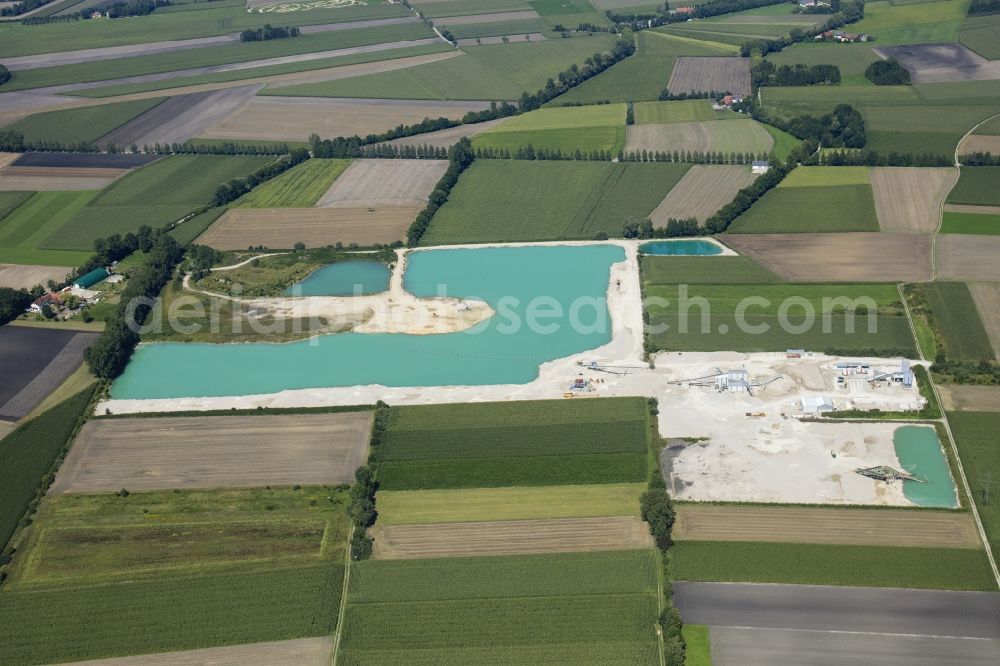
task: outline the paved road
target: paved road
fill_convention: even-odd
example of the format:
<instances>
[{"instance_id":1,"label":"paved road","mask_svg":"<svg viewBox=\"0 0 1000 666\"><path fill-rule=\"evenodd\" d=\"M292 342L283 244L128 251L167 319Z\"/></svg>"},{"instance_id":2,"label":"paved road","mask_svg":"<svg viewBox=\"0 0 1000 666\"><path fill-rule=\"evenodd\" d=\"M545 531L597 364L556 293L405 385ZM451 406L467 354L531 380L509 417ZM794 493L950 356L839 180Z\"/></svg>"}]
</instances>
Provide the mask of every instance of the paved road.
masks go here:
<instances>
[{"instance_id":1,"label":"paved road","mask_svg":"<svg viewBox=\"0 0 1000 666\"><path fill-rule=\"evenodd\" d=\"M240 32L231 34L182 40L174 40L41 54L4 58L3 64L12 71L49 67L88 62L222 45L240 41ZM300 27L301 32L306 34L419 22L419 18L415 16L307 26Z\"/></svg>"},{"instance_id":2,"label":"paved road","mask_svg":"<svg viewBox=\"0 0 1000 666\"><path fill-rule=\"evenodd\" d=\"M771 585L708 583L674 583L675 603L688 623L718 626L948 636L1000 639L1000 594L996 593L789 585Z\"/></svg>"}]
</instances>

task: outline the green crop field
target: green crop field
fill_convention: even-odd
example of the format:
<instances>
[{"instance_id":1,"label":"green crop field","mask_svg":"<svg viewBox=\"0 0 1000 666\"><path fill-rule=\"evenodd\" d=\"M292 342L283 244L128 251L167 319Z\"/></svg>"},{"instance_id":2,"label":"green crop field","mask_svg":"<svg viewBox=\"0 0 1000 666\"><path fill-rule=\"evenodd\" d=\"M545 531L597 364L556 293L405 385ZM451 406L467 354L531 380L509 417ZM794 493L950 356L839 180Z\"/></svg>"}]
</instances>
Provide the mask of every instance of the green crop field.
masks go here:
<instances>
[{"instance_id":1,"label":"green crop field","mask_svg":"<svg viewBox=\"0 0 1000 666\"><path fill-rule=\"evenodd\" d=\"M169 491L150 493L51 496L44 500L14 563L11 576L0 592L0 605L18 616L0 626L0 661L34 664L326 635L334 629L342 590L344 554L349 526L346 493L326 487L213 491ZM50 640L55 631L61 640Z\"/></svg>"},{"instance_id":2,"label":"green crop field","mask_svg":"<svg viewBox=\"0 0 1000 666\"><path fill-rule=\"evenodd\" d=\"M647 478L647 408L642 398L618 398L581 401L534 401L395 408L385 444L376 452L380 461L378 479L382 490L395 490L640 482Z\"/></svg>"},{"instance_id":3,"label":"green crop field","mask_svg":"<svg viewBox=\"0 0 1000 666\"><path fill-rule=\"evenodd\" d=\"M976 361L993 358L994 353L988 336L979 316L978 311L966 284L959 282L932 282L924 285L924 289L933 318L934 326L939 334L946 354L950 359Z\"/></svg>"},{"instance_id":4,"label":"green crop field","mask_svg":"<svg viewBox=\"0 0 1000 666\"><path fill-rule=\"evenodd\" d=\"M738 53L738 47L720 44L709 44L695 40L667 35L650 31L642 31L636 35L637 53L552 101L548 105L555 106L570 103L590 103L606 101L621 102L632 100L656 100L668 81L674 62L678 56L723 56Z\"/></svg>"},{"instance_id":5,"label":"green crop field","mask_svg":"<svg viewBox=\"0 0 1000 666\"><path fill-rule=\"evenodd\" d=\"M641 220L648 216L690 167L686 164L582 162L479 160L463 173L449 200L437 213L423 239L423 243L429 245L468 242L495 242L593 238L599 232L620 237L623 224L630 219Z\"/></svg>"},{"instance_id":6,"label":"green crop field","mask_svg":"<svg viewBox=\"0 0 1000 666\"><path fill-rule=\"evenodd\" d=\"M655 626L657 612L656 583L656 558L651 551L461 558L405 561L367 561L353 565L340 654L349 664L494 664L499 648L511 663L583 664L625 663L654 665L659 662Z\"/></svg>"},{"instance_id":7,"label":"green crop field","mask_svg":"<svg viewBox=\"0 0 1000 666\"><path fill-rule=\"evenodd\" d=\"M608 49L613 42L610 36L595 36L590 38L549 40L465 47L462 56L410 68L326 82L304 84L268 90L265 94L297 96L383 98L481 100L515 100L525 91L534 92L543 87L546 81L573 64L580 65L588 57Z\"/></svg>"},{"instance_id":8,"label":"green crop field","mask_svg":"<svg viewBox=\"0 0 1000 666\"><path fill-rule=\"evenodd\" d=\"M900 44L945 43L958 41L958 30L966 15L969 2L953 0L952 1L932 2L894 6L888 1L865 3L865 19L851 26L851 32L875 34L878 44Z\"/></svg>"},{"instance_id":9,"label":"green crop field","mask_svg":"<svg viewBox=\"0 0 1000 666\"><path fill-rule=\"evenodd\" d=\"M945 211L943 215L943 222L939 233L944 234L1000 235L1000 214L961 213Z\"/></svg>"},{"instance_id":10,"label":"green crop field","mask_svg":"<svg viewBox=\"0 0 1000 666\"><path fill-rule=\"evenodd\" d=\"M252 208L311 207L325 193L340 174L347 168L351 160L335 159L311 159L293 168L250 192L232 205L236 207Z\"/></svg>"},{"instance_id":11,"label":"green crop field","mask_svg":"<svg viewBox=\"0 0 1000 666\"><path fill-rule=\"evenodd\" d=\"M237 177L244 176L273 160L274 157L194 155L176 155L159 160L126 175L101 192L41 245L50 249L90 249L95 239L116 233L123 234L136 231L142 224L160 228L183 217L194 209L209 202L219 185Z\"/></svg>"},{"instance_id":12,"label":"green crop field","mask_svg":"<svg viewBox=\"0 0 1000 666\"><path fill-rule=\"evenodd\" d=\"M69 144L92 143L161 103L166 98L156 98L69 109L34 114L4 127L4 131L13 131L22 133L28 142L60 142Z\"/></svg>"},{"instance_id":13,"label":"green crop field","mask_svg":"<svg viewBox=\"0 0 1000 666\"><path fill-rule=\"evenodd\" d=\"M623 484L567 485L544 487L528 487L397 491L379 491L377 498L380 524L418 524L554 518L630 516L639 514L639 497L646 487L645 483Z\"/></svg>"},{"instance_id":14,"label":"green crop field","mask_svg":"<svg viewBox=\"0 0 1000 666\"><path fill-rule=\"evenodd\" d=\"M527 4L541 16L544 23L550 30L560 25L574 29L579 25L585 23L597 26L611 26L610 21L604 13L599 11L587 0L527 0Z\"/></svg>"},{"instance_id":15,"label":"green crop field","mask_svg":"<svg viewBox=\"0 0 1000 666\"><path fill-rule=\"evenodd\" d=\"M502 21L474 24L454 25L437 21L436 26L447 28L456 39L472 39L486 37L508 35L511 42L524 40L523 35L545 32L546 28L542 21L536 18L529 19Z\"/></svg>"},{"instance_id":16,"label":"green crop field","mask_svg":"<svg viewBox=\"0 0 1000 666\"><path fill-rule=\"evenodd\" d=\"M983 492L988 490L992 496L996 489L986 487L986 474L992 470L993 475L1000 465L1000 443L996 435L1000 428L1000 413L974 412L962 412L949 412L947 416L969 484L972 498L975 502L985 529L990 546L995 556L1000 556L1000 505L995 501L984 502Z\"/></svg>"},{"instance_id":17,"label":"green crop field","mask_svg":"<svg viewBox=\"0 0 1000 666\"><path fill-rule=\"evenodd\" d=\"M41 244L60 229L74 215L99 193L95 191L73 191L69 192L40 192L33 195L21 206L0 220L0 262L74 266L81 264L90 256L88 252L49 250L40 249Z\"/></svg>"},{"instance_id":18,"label":"green crop field","mask_svg":"<svg viewBox=\"0 0 1000 666\"><path fill-rule=\"evenodd\" d=\"M225 206L213 208L184 222L179 226L172 229L169 233L178 243L187 244L192 242L206 230L229 209Z\"/></svg>"},{"instance_id":19,"label":"green crop field","mask_svg":"<svg viewBox=\"0 0 1000 666\"><path fill-rule=\"evenodd\" d=\"M625 120L626 108L624 104L539 109L510 119L472 140L475 147L505 149L514 152L517 148L530 145L537 149L542 148L572 153L578 149L589 154L592 150L608 151L616 155L625 145Z\"/></svg>"},{"instance_id":20,"label":"green crop field","mask_svg":"<svg viewBox=\"0 0 1000 666\"><path fill-rule=\"evenodd\" d=\"M417 0L411 3L425 16L436 19L441 17L466 16L490 13L498 13L516 11L525 11L532 8L523 0L449 0L443 6L440 2Z\"/></svg>"},{"instance_id":21,"label":"green crop field","mask_svg":"<svg viewBox=\"0 0 1000 666\"><path fill-rule=\"evenodd\" d=\"M782 281L777 276L747 257L737 256L708 257L682 256L664 257L647 255L641 258L642 279L645 285L672 285L692 283L697 284L766 284Z\"/></svg>"},{"instance_id":22,"label":"green crop field","mask_svg":"<svg viewBox=\"0 0 1000 666\"><path fill-rule=\"evenodd\" d=\"M847 545L732 542L681 541L671 548L674 579L688 581L703 581L832 585L994 591L996 587L985 553L977 549L948 549Z\"/></svg>"},{"instance_id":23,"label":"green crop field","mask_svg":"<svg viewBox=\"0 0 1000 666\"><path fill-rule=\"evenodd\" d=\"M771 125L761 123L765 130L772 136L773 144L771 151L775 156L784 161L787 161L792 149L801 143L801 140L790 134Z\"/></svg>"},{"instance_id":24,"label":"green crop field","mask_svg":"<svg viewBox=\"0 0 1000 666\"><path fill-rule=\"evenodd\" d=\"M968 17L959 28L959 42L988 59L995 60L1000 58L1000 15L995 15Z\"/></svg>"},{"instance_id":25,"label":"green crop field","mask_svg":"<svg viewBox=\"0 0 1000 666\"><path fill-rule=\"evenodd\" d=\"M829 64L838 66L842 76L842 85L863 86L872 85L863 74L869 64L880 59L869 44L829 44L825 43L811 44L800 43L773 54L768 54L767 59L777 65L792 65L799 64L812 65Z\"/></svg>"},{"instance_id":26,"label":"green crop field","mask_svg":"<svg viewBox=\"0 0 1000 666\"><path fill-rule=\"evenodd\" d=\"M175 77L158 81L131 83L96 87L75 91L74 94L83 97L100 98L187 86L249 79L379 61L384 61L448 51L453 48L441 41L435 43L363 53L234 70L217 73Z\"/></svg>"},{"instance_id":27,"label":"green crop field","mask_svg":"<svg viewBox=\"0 0 1000 666\"><path fill-rule=\"evenodd\" d=\"M147 16L131 17L126 21L95 21L61 22L28 26L12 22L0 23L0 42L5 56L16 56L169 40L195 38L237 33L247 28L263 27L266 23L275 26L299 26L407 16L412 15L406 7L398 4L376 4L283 13L249 13L243 4L214 8L203 8L195 4L179 7L182 11L165 11L161 9Z\"/></svg>"},{"instance_id":28,"label":"green crop field","mask_svg":"<svg viewBox=\"0 0 1000 666\"><path fill-rule=\"evenodd\" d=\"M917 356L912 334L894 285L772 285L719 284L715 285L647 286L646 290L651 342L662 351L728 351L751 352L780 351L791 348L818 350L850 350L860 353L873 350L881 353ZM666 299L667 305L658 305L651 299ZM844 315L845 305L858 315ZM782 307L785 313L786 326L782 326Z\"/></svg>"},{"instance_id":29,"label":"green crop field","mask_svg":"<svg viewBox=\"0 0 1000 666\"><path fill-rule=\"evenodd\" d=\"M963 135L977 123L997 112L995 107L975 105L965 107L939 106L929 104L922 106L879 107L865 108L863 114L868 135L866 147L884 154L894 150L912 153L930 152L951 157Z\"/></svg>"},{"instance_id":30,"label":"green crop field","mask_svg":"<svg viewBox=\"0 0 1000 666\"><path fill-rule=\"evenodd\" d=\"M983 135L996 136L1000 135L1000 115L989 120L978 126L974 132L977 135Z\"/></svg>"},{"instance_id":31,"label":"green crop field","mask_svg":"<svg viewBox=\"0 0 1000 666\"><path fill-rule=\"evenodd\" d=\"M868 183L861 185L849 185L778 187L768 192L730 225L730 233L798 233L868 231L877 232L879 228L872 188Z\"/></svg>"},{"instance_id":32,"label":"green crop field","mask_svg":"<svg viewBox=\"0 0 1000 666\"><path fill-rule=\"evenodd\" d=\"M24 424L0 440L0 544L6 544L16 528L21 517L39 489L44 476L48 474L58 455L68 443L68 439L89 402L93 390L88 388Z\"/></svg>"},{"instance_id":33,"label":"green crop field","mask_svg":"<svg viewBox=\"0 0 1000 666\"><path fill-rule=\"evenodd\" d=\"M36 193L28 191L0 191L0 223L11 213L31 198Z\"/></svg>"},{"instance_id":34,"label":"green crop field","mask_svg":"<svg viewBox=\"0 0 1000 666\"><path fill-rule=\"evenodd\" d=\"M719 119L722 115L713 110L709 100L693 100L674 101L660 102L640 102L635 105L635 119L637 124L687 122L709 121Z\"/></svg>"},{"instance_id":35,"label":"green crop field","mask_svg":"<svg viewBox=\"0 0 1000 666\"><path fill-rule=\"evenodd\" d=\"M778 186L782 188L795 187L809 187L851 185L869 185L869 167L829 167L815 166L813 167L803 167L792 170L781 182Z\"/></svg>"},{"instance_id":36,"label":"green crop field","mask_svg":"<svg viewBox=\"0 0 1000 666\"><path fill-rule=\"evenodd\" d=\"M1000 167L962 167L958 182L948 195L947 203L981 205L1000 206Z\"/></svg>"}]
</instances>

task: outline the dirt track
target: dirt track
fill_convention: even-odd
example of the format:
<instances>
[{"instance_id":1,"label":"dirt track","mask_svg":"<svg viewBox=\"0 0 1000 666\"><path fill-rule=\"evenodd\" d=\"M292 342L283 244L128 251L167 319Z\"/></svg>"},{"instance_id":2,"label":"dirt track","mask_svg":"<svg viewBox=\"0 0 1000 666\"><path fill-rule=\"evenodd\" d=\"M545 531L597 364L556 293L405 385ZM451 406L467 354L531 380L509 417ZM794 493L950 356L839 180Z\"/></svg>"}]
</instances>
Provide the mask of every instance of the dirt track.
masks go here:
<instances>
[{"instance_id":1,"label":"dirt track","mask_svg":"<svg viewBox=\"0 0 1000 666\"><path fill-rule=\"evenodd\" d=\"M1000 236L946 234L937 237L935 259L938 279L983 282L1000 282L1000 263L997 259L1000 255Z\"/></svg>"},{"instance_id":2,"label":"dirt track","mask_svg":"<svg viewBox=\"0 0 1000 666\"><path fill-rule=\"evenodd\" d=\"M940 224L942 206L945 198L958 179L958 168L875 167L870 174L879 224L882 231L901 232L934 233Z\"/></svg>"},{"instance_id":3,"label":"dirt track","mask_svg":"<svg viewBox=\"0 0 1000 666\"><path fill-rule=\"evenodd\" d=\"M355 471L366 459L372 412L323 414L96 419L88 422L79 433L49 492L54 494L72 492L101 492L121 489L140 490L188 488L244 487L268 485L351 483Z\"/></svg>"},{"instance_id":4,"label":"dirt track","mask_svg":"<svg viewBox=\"0 0 1000 666\"><path fill-rule=\"evenodd\" d=\"M340 242L346 245L353 243L363 246L378 244L390 244L404 238L408 228L424 205L392 206L371 206L324 208L230 209L197 239L197 243L223 250L240 250L252 245L262 245L268 248L290 248L299 240L309 247L320 247Z\"/></svg>"},{"instance_id":5,"label":"dirt track","mask_svg":"<svg viewBox=\"0 0 1000 666\"><path fill-rule=\"evenodd\" d=\"M923 511L770 507L744 507L679 505L673 535L676 540L779 542L786 543L843 544L953 548L979 548L980 544L975 525L970 514Z\"/></svg>"},{"instance_id":6,"label":"dirt track","mask_svg":"<svg viewBox=\"0 0 1000 666\"><path fill-rule=\"evenodd\" d=\"M1000 360L1000 284L969 283L968 287L979 312L982 321L990 340L996 358Z\"/></svg>"},{"instance_id":7,"label":"dirt track","mask_svg":"<svg viewBox=\"0 0 1000 666\"><path fill-rule=\"evenodd\" d=\"M722 207L732 201L738 191L752 183L756 179L747 166L731 165L694 165L649 216L655 227L665 226L669 218L682 219L694 217L702 223Z\"/></svg>"},{"instance_id":8,"label":"dirt track","mask_svg":"<svg viewBox=\"0 0 1000 666\"><path fill-rule=\"evenodd\" d=\"M415 558L542 553L628 549L649 547L653 544L646 525L637 517L606 517L437 524L406 526L375 526L374 556L378 559L410 559Z\"/></svg>"},{"instance_id":9,"label":"dirt track","mask_svg":"<svg viewBox=\"0 0 1000 666\"><path fill-rule=\"evenodd\" d=\"M750 234L725 234L725 243L741 254L748 256L786 280L809 282L864 282L927 281L932 278L931 263L931 236L922 234L866 233L852 233Z\"/></svg>"},{"instance_id":10,"label":"dirt track","mask_svg":"<svg viewBox=\"0 0 1000 666\"><path fill-rule=\"evenodd\" d=\"M254 97L248 104L235 112L218 120L201 133L202 138L287 141L305 141L314 132L325 138L380 133L398 126L417 123L427 118L447 117L453 119L461 118L467 111L487 109L489 105L483 102L344 99L329 99L305 97L266 97Z\"/></svg>"},{"instance_id":11,"label":"dirt track","mask_svg":"<svg viewBox=\"0 0 1000 666\"><path fill-rule=\"evenodd\" d=\"M316 205L320 207L342 207L388 205L425 205L429 194L449 166L446 160L359 159L353 161L343 173L338 177Z\"/></svg>"},{"instance_id":12,"label":"dirt track","mask_svg":"<svg viewBox=\"0 0 1000 666\"><path fill-rule=\"evenodd\" d=\"M229 646L137 656L113 658L64 664L64 666L298 666L328 666L332 657L333 637L326 636L282 641Z\"/></svg>"},{"instance_id":13,"label":"dirt track","mask_svg":"<svg viewBox=\"0 0 1000 666\"><path fill-rule=\"evenodd\" d=\"M99 145L113 143L118 146L127 147L135 144L141 147L145 145L183 143L201 133L208 127L235 113L252 99L261 88L260 83L214 91L172 97L98 140ZM246 138L265 138L257 135Z\"/></svg>"},{"instance_id":14,"label":"dirt track","mask_svg":"<svg viewBox=\"0 0 1000 666\"><path fill-rule=\"evenodd\" d=\"M729 57L678 57L671 72L667 87L673 93L723 91L745 95L750 94L750 69L749 58Z\"/></svg>"},{"instance_id":15,"label":"dirt track","mask_svg":"<svg viewBox=\"0 0 1000 666\"><path fill-rule=\"evenodd\" d=\"M946 411L967 411L1000 412L1000 386L939 384L937 387L941 398L942 408Z\"/></svg>"},{"instance_id":16,"label":"dirt track","mask_svg":"<svg viewBox=\"0 0 1000 666\"><path fill-rule=\"evenodd\" d=\"M127 169L26 167L12 166L0 167L0 191L58 191L97 190L102 189L127 172Z\"/></svg>"}]
</instances>

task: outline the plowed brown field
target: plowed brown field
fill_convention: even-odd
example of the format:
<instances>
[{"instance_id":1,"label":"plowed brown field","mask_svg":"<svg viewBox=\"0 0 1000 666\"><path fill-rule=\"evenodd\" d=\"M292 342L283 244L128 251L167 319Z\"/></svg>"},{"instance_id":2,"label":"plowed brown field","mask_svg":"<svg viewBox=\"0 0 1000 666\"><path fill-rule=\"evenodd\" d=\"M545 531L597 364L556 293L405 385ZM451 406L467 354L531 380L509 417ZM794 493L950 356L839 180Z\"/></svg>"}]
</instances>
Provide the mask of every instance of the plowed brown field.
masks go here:
<instances>
[{"instance_id":1,"label":"plowed brown field","mask_svg":"<svg viewBox=\"0 0 1000 666\"><path fill-rule=\"evenodd\" d=\"M429 195L448 167L446 160L387 159L359 159L353 161L343 173L338 177L316 205L320 207L335 207L381 205L425 205Z\"/></svg>"},{"instance_id":2,"label":"plowed brown field","mask_svg":"<svg viewBox=\"0 0 1000 666\"><path fill-rule=\"evenodd\" d=\"M630 549L651 547L652 543L647 526L637 517L600 517L556 519L456 523L417 525L376 525L375 532L374 556L379 559L410 559L414 558L520 554Z\"/></svg>"},{"instance_id":3,"label":"plowed brown field","mask_svg":"<svg viewBox=\"0 0 1000 666\"><path fill-rule=\"evenodd\" d=\"M673 93L723 91L745 95L750 94L750 58L728 57L678 57L671 72L667 87Z\"/></svg>"},{"instance_id":4,"label":"plowed brown field","mask_svg":"<svg viewBox=\"0 0 1000 666\"><path fill-rule=\"evenodd\" d=\"M882 231L932 233L936 231L941 221L943 201L958 179L958 170L953 168L877 167L871 170L871 180L879 224Z\"/></svg>"},{"instance_id":5,"label":"plowed brown field","mask_svg":"<svg viewBox=\"0 0 1000 666\"><path fill-rule=\"evenodd\" d=\"M938 278L944 280L983 282L1000 282L1000 261L996 261L1000 254L1000 236L946 234L937 237L935 259Z\"/></svg>"},{"instance_id":6,"label":"plowed brown field","mask_svg":"<svg viewBox=\"0 0 1000 666\"><path fill-rule=\"evenodd\" d=\"M918 511L771 507L738 507L683 505L678 507L673 535L676 540L769 542L958 548L980 548L980 542L971 515L964 513Z\"/></svg>"},{"instance_id":7,"label":"plowed brown field","mask_svg":"<svg viewBox=\"0 0 1000 666\"><path fill-rule=\"evenodd\" d=\"M940 394L943 410L952 411L1000 412L1000 386L939 384L937 387Z\"/></svg>"},{"instance_id":8,"label":"plowed brown field","mask_svg":"<svg viewBox=\"0 0 1000 666\"><path fill-rule=\"evenodd\" d=\"M733 165L694 165L649 216L655 227L665 226L669 218L684 219L695 217L701 224L722 207L732 201L738 191L752 183L756 178L747 166Z\"/></svg>"}]
</instances>

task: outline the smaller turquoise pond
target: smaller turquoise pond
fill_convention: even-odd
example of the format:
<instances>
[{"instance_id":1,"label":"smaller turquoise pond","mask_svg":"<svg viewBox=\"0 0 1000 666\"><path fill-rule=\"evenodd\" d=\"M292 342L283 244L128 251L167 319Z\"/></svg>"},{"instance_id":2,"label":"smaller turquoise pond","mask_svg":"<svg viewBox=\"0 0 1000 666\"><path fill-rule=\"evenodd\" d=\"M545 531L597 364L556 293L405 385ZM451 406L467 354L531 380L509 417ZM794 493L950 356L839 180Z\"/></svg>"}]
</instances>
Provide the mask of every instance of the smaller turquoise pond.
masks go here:
<instances>
[{"instance_id":1,"label":"smaller turquoise pond","mask_svg":"<svg viewBox=\"0 0 1000 666\"><path fill-rule=\"evenodd\" d=\"M958 506L956 490L942 446L934 428L925 426L903 426L895 430L893 439L895 453L904 469L921 478L926 479L926 483L904 481L904 494L907 499L920 506L952 508Z\"/></svg>"},{"instance_id":2,"label":"smaller turquoise pond","mask_svg":"<svg viewBox=\"0 0 1000 666\"><path fill-rule=\"evenodd\" d=\"M381 262L363 261L343 261L327 265L315 271L305 279L286 290L286 295L295 296L348 296L374 294L389 290L390 268Z\"/></svg>"},{"instance_id":3,"label":"smaller turquoise pond","mask_svg":"<svg viewBox=\"0 0 1000 666\"><path fill-rule=\"evenodd\" d=\"M705 240L693 239L695 240L677 240L648 242L641 245L638 250L644 254L656 256L706 256L722 254L722 248L716 244Z\"/></svg>"}]
</instances>

